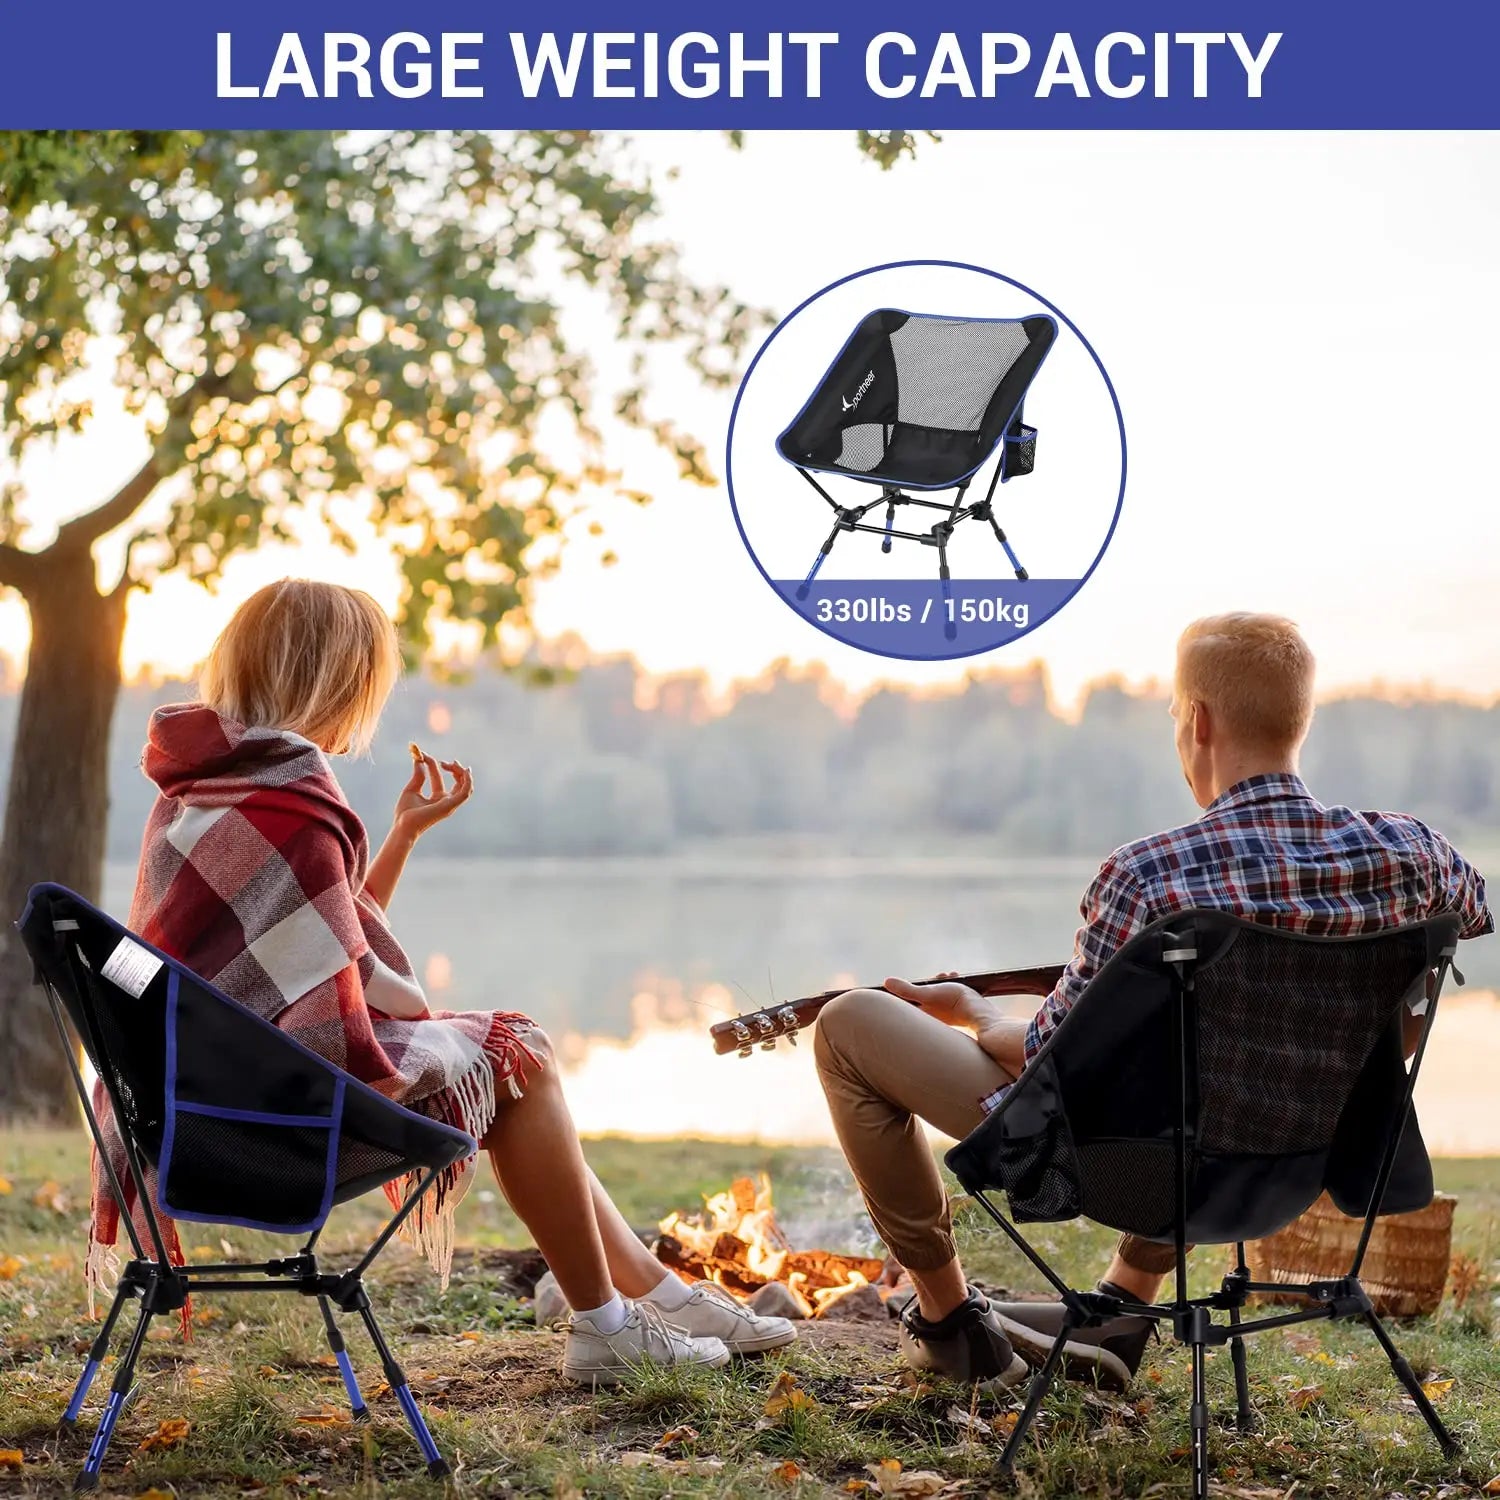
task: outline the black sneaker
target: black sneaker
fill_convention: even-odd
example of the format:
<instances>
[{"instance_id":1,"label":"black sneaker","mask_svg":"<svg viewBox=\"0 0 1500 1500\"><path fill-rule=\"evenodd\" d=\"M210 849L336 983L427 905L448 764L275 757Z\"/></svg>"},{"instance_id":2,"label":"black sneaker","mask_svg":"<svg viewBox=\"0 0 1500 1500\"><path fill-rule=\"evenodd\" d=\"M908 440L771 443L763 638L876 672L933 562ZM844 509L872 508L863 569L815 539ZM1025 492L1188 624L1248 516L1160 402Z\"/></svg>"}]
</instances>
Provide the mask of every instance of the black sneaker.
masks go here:
<instances>
[{"instance_id":1,"label":"black sneaker","mask_svg":"<svg viewBox=\"0 0 1500 1500\"><path fill-rule=\"evenodd\" d=\"M1096 1383L1102 1388L1122 1392L1128 1389L1140 1366L1147 1343L1154 1330L1154 1321L1140 1316L1123 1315L1094 1326L1075 1329L1063 1347L1063 1370L1069 1378ZM1018 1351L1033 1363L1040 1364L1047 1356L1063 1323L1065 1309L1060 1301L990 1303L991 1316Z\"/></svg>"},{"instance_id":2,"label":"black sneaker","mask_svg":"<svg viewBox=\"0 0 1500 1500\"><path fill-rule=\"evenodd\" d=\"M1028 1373L1027 1363L1016 1354L989 1301L971 1286L964 1302L939 1322L930 1322L921 1315L914 1298L900 1316L899 1343L907 1364L915 1370L1006 1389L1023 1381Z\"/></svg>"}]
</instances>

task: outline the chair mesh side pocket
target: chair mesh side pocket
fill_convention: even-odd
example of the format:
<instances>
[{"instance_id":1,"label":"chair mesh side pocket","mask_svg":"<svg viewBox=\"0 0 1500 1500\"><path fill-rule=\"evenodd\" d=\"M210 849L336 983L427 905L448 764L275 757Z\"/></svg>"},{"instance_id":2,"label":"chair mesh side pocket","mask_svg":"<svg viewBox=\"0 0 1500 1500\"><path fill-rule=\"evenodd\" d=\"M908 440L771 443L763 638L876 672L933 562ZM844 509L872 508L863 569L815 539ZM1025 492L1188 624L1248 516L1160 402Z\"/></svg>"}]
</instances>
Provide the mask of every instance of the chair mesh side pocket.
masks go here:
<instances>
[{"instance_id":1,"label":"chair mesh side pocket","mask_svg":"<svg viewBox=\"0 0 1500 1500\"><path fill-rule=\"evenodd\" d=\"M163 1165L159 1192L163 1208L176 1217L247 1222L269 1229L306 1225L320 1219L328 1177L331 1119L326 1126L305 1123L285 1124L224 1118L195 1112L178 1103L169 1158Z\"/></svg>"},{"instance_id":2,"label":"chair mesh side pocket","mask_svg":"<svg viewBox=\"0 0 1500 1500\"><path fill-rule=\"evenodd\" d=\"M1006 1110L995 1160L1015 1221L1060 1221L1076 1217L1083 1211L1079 1162L1050 1059L1043 1059L1031 1066L1038 1070Z\"/></svg>"},{"instance_id":3,"label":"chair mesh side pocket","mask_svg":"<svg viewBox=\"0 0 1500 1500\"><path fill-rule=\"evenodd\" d=\"M1037 435L1037 428L1020 422L1016 431L1006 435L1005 473L1008 479L1031 473L1035 467Z\"/></svg>"}]
</instances>

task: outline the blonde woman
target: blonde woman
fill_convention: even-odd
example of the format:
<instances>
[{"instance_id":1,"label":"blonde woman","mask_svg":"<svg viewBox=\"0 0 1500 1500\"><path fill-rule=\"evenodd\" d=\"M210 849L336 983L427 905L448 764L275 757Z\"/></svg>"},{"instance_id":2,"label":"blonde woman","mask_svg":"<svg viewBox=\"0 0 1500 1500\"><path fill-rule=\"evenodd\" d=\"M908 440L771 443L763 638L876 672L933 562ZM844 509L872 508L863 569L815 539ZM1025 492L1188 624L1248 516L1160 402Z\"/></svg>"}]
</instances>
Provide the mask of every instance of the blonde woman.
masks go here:
<instances>
[{"instance_id":1,"label":"blonde woman","mask_svg":"<svg viewBox=\"0 0 1500 1500\"><path fill-rule=\"evenodd\" d=\"M757 1317L713 1285L687 1285L661 1267L632 1232L585 1162L546 1034L524 1015L510 1012L433 1013L386 918L408 855L423 833L461 808L474 791L469 769L414 751L414 769L396 804L391 830L372 860L364 828L339 788L327 757L366 750L400 667L392 623L367 594L315 581L286 580L262 589L239 609L213 647L200 679L201 702L162 707L153 716L141 765L160 791L146 830L130 926L236 999L394 1100L458 1126L478 1139L511 1206L534 1237L573 1309L564 1351L563 1374L586 1384L608 1384L642 1363L721 1366L731 1354L777 1348L796 1337L788 1320ZM445 1278L451 1257L453 1210L472 1173L465 1167L447 1180L412 1234ZM96 1170L91 1269L114 1241L119 1208Z\"/></svg>"}]
</instances>

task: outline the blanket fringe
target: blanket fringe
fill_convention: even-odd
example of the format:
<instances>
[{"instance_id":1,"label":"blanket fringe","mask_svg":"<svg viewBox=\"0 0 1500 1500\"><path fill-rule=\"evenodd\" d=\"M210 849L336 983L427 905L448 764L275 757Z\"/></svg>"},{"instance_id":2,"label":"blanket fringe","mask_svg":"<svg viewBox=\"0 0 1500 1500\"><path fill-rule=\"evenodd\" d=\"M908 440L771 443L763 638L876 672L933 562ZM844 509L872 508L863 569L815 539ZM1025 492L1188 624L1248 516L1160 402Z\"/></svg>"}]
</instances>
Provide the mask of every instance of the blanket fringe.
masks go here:
<instances>
[{"instance_id":1,"label":"blanket fringe","mask_svg":"<svg viewBox=\"0 0 1500 1500\"><path fill-rule=\"evenodd\" d=\"M479 1141L488 1133L498 1107L497 1080L503 1080L512 1099L522 1098L527 1064L540 1067L540 1061L513 1028L534 1026L529 1017L516 1013L496 1013L489 1033L476 1060L459 1078L428 1101L430 1112ZM455 1209L474 1171L475 1158L471 1157L444 1170L425 1199L405 1222L399 1234L428 1260L445 1291L449 1284L455 1239ZM399 1208L416 1189L424 1174L414 1173L387 1185L386 1192L393 1205Z\"/></svg>"},{"instance_id":2,"label":"blanket fringe","mask_svg":"<svg viewBox=\"0 0 1500 1500\"><path fill-rule=\"evenodd\" d=\"M121 1266L120 1257L113 1245L104 1243L95 1238L91 1230L84 1268L89 1317L94 1320L99 1316L97 1302L100 1294L112 1290L119 1277Z\"/></svg>"}]
</instances>

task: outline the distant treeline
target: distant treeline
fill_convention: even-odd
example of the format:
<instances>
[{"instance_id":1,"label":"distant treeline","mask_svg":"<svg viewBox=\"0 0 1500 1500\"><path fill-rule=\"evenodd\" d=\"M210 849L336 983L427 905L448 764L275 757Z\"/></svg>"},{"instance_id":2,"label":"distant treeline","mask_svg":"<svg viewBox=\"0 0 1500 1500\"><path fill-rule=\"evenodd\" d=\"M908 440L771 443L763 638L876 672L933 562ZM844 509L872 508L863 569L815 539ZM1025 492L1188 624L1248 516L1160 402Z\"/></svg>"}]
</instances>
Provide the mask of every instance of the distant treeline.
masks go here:
<instances>
[{"instance_id":1,"label":"distant treeline","mask_svg":"<svg viewBox=\"0 0 1500 1500\"><path fill-rule=\"evenodd\" d=\"M547 687L485 669L460 682L411 677L393 696L372 759L339 762L338 774L377 837L409 764L409 740L474 767L477 791L471 807L424 842L425 852L450 855L602 855L663 853L707 840L753 836L815 837L826 852L893 851L934 855L956 846L1008 855L1100 855L1115 844L1195 814L1177 767L1165 699L1105 683L1091 689L1075 723L1052 711L1041 667L977 673L961 690L945 693L886 687L851 705L823 678L777 669L722 704L698 675L651 680L629 659L595 660ZM1500 710L1436 698L1396 702L1366 695L1322 704L1304 758L1305 777L1323 800L1413 811L1460 838L1492 844L1500 833ZM169 682L129 686L122 695L112 741L110 856L133 859L153 792L137 768L146 722L154 704L192 696L190 685ZM0 693L0 746L9 746L17 702L14 689Z\"/></svg>"}]
</instances>

